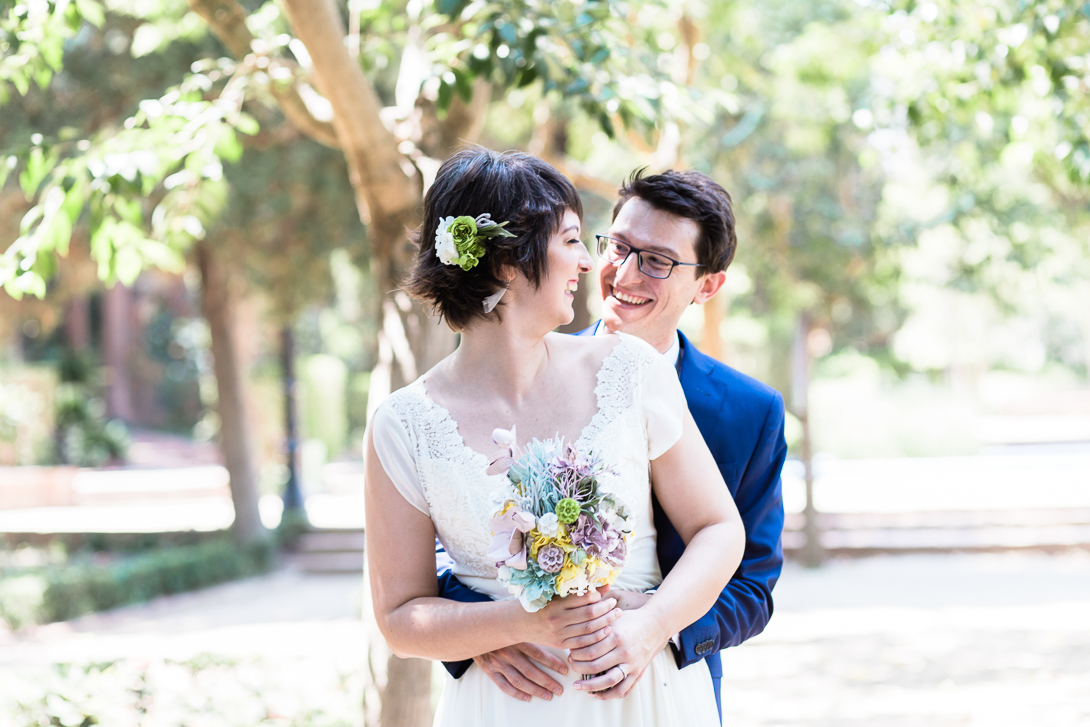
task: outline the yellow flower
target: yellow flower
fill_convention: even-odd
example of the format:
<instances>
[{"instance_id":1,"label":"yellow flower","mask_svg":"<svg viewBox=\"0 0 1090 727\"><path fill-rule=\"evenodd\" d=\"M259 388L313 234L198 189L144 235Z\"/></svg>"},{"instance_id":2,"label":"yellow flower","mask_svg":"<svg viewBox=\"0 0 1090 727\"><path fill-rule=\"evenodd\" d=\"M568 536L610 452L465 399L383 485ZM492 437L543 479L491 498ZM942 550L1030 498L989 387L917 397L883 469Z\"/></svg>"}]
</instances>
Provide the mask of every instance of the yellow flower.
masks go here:
<instances>
[{"instance_id":1,"label":"yellow flower","mask_svg":"<svg viewBox=\"0 0 1090 727\"><path fill-rule=\"evenodd\" d=\"M583 574L583 569L575 565L566 557L565 562L556 578L556 586L557 592L561 595L566 595L567 589L561 587L570 581L577 578Z\"/></svg>"},{"instance_id":2,"label":"yellow flower","mask_svg":"<svg viewBox=\"0 0 1090 727\"><path fill-rule=\"evenodd\" d=\"M527 535L531 539L530 556L536 559L539 550L552 542L552 538L551 537L541 534L536 528Z\"/></svg>"}]
</instances>

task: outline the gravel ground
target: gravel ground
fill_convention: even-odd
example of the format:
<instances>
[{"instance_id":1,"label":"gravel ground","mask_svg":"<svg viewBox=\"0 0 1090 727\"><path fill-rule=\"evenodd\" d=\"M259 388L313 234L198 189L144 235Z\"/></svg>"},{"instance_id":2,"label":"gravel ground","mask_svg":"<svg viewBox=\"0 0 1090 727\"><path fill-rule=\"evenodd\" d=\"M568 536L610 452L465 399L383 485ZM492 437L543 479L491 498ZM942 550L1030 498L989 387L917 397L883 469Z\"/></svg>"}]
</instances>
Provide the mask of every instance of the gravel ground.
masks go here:
<instances>
[{"instance_id":1,"label":"gravel ground","mask_svg":"<svg viewBox=\"0 0 1090 727\"><path fill-rule=\"evenodd\" d=\"M724 655L724 712L727 725L885 726L1090 727L1090 553L1063 555L911 556L833 562L815 571L789 564L776 591L776 614L765 633ZM0 632L0 725L28 725L58 710L97 716L104 725L243 725L268 717L278 724L359 724L366 636L359 618L360 578L352 576L318 576L283 572L17 634ZM65 700L49 699L49 690L62 691ZM82 671L57 668L64 663L82 665Z\"/></svg>"},{"instance_id":2,"label":"gravel ground","mask_svg":"<svg viewBox=\"0 0 1090 727\"><path fill-rule=\"evenodd\" d=\"M1072 727L1090 725L1090 553L1075 553L1062 556L1025 555L889 557L837 562L813 571L789 565L777 589L777 611L766 632L724 655L723 699L726 724L825 727L835 726L942 727L949 725Z\"/></svg>"}]
</instances>

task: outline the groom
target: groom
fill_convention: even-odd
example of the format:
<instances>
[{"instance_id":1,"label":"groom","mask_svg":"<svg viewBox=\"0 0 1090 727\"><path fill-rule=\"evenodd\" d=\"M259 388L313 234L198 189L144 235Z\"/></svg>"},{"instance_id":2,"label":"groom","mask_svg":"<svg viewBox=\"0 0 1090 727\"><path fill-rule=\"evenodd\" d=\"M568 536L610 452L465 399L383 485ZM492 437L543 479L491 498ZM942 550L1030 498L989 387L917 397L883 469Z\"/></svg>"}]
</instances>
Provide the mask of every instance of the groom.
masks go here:
<instances>
[{"instance_id":1,"label":"groom","mask_svg":"<svg viewBox=\"0 0 1090 727\"><path fill-rule=\"evenodd\" d=\"M598 240L602 320L579 335L625 332L647 341L676 366L689 408L716 461L744 522L747 538L743 560L712 610L670 640L679 668L706 659L713 680L720 713L721 649L738 644L762 631L772 614L772 591L782 567L781 535L784 521L780 476L786 453L783 400L779 393L697 350L677 328L681 315L690 303L703 304L720 291L737 244L730 194L706 175L690 171L644 176L640 170L621 188L611 227ZM520 644L474 658L504 692L521 699L559 695L561 685L539 666L566 673L568 666L551 654L531 644ZM603 643L572 652L573 660L589 660L612 648L620 649L631 673L641 674L661 645L649 649L632 636L615 630ZM665 576L678 561L685 546L655 500L654 511L660 565ZM462 601L488 600L459 583L448 569L440 574L440 596ZM639 608L651 595L612 591L622 609ZM445 664L452 676L461 677L470 661Z\"/></svg>"}]
</instances>

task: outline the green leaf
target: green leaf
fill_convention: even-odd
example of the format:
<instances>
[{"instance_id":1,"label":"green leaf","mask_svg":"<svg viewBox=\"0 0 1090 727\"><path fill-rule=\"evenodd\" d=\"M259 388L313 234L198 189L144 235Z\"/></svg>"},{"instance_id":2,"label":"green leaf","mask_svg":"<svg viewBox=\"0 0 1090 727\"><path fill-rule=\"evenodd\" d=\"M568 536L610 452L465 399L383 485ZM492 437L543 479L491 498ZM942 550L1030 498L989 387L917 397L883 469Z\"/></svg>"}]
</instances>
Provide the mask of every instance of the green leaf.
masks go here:
<instances>
[{"instance_id":1,"label":"green leaf","mask_svg":"<svg viewBox=\"0 0 1090 727\"><path fill-rule=\"evenodd\" d=\"M16 288L21 291L35 296L40 299L45 297L46 291L46 282L41 276L32 271L28 271L16 277L13 283Z\"/></svg>"},{"instance_id":2,"label":"green leaf","mask_svg":"<svg viewBox=\"0 0 1090 727\"><path fill-rule=\"evenodd\" d=\"M610 139L615 138L615 129L612 121L608 115L604 112L600 112L597 116L598 124Z\"/></svg>"},{"instance_id":3,"label":"green leaf","mask_svg":"<svg viewBox=\"0 0 1090 727\"><path fill-rule=\"evenodd\" d=\"M49 37L37 47L43 59L49 67L46 71L54 70L58 71L62 68L64 51L64 39L59 37ZM48 85L48 76L46 80L46 85Z\"/></svg>"},{"instance_id":4,"label":"green leaf","mask_svg":"<svg viewBox=\"0 0 1090 727\"><path fill-rule=\"evenodd\" d=\"M453 99L453 87L444 80L440 84L438 91L437 102L437 108L441 115L445 115L448 110Z\"/></svg>"},{"instance_id":5,"label":"green leaf","mask_svg":"<svg viewBox=\"0 0 1090 727\"><path fill-rule=\"evenodd\" d=\"M130 247L123 247L117 251L116 260L116 275L118 280L126 286L131 286L142 271L143 262L138 251Z\"/></svg>"},{"instance_id":6,"label":"green leaf","mask_svg":"<svg viewBox=\"0 0 1090 727\"><path fill-rule=\"evenodd\" d=\"M16 89L21 96L25 96L29 90L30 80L26 74L16 71L11 78L11 82L15 85Z\"/></svg>"},{"instance_id":7,"label":"green leaf","mask_svg":"<svg viewBox=\"0 0 1090 727\"><path fill-rule=\"evenodd\" d=\"M537 64L526 67L522 70L516 83L516 86L520 88L527 86L531 84L539 78L539 70Z\"/></svg>"},{"instance_id":8,"label":"green leaf","mask_svg":"<svg viewBox=\"0 0 1090 727\"><path fill-rule=\"evenodd\" d=\"M487 78L491 74L493 61L491 54L483 58L479 58L473 54L469 56L467 65L469 70L476 76Z\"/></svg>"},{"instance_id":9,"label":"green leaf","mask_svg":"<svg viewBox=\"0 0 1090 727\"><path fill-rule=\"evenodd\" d=\"M229 129L224 129L224 132L220 134L214 146L213 150L216 155L222 159L231 162L237 162L242 156L243 148L236 135Z\"/></svg>"},{"instance_id":10,"label":"green leaf","mask_svg":"<svg viewBox=\"0 0 1090 727\"><path fill-rule=\"evenodd\" d=\"M118 225L117 219L110 217L105 217L98 226L93 228L90 240L91 256L98 264L98 277L102 280L109 279L112 264L114 232Z\"/></svg>"},{"instance_id":11,"label":"green leaf","mask_svg":"<svg viewBox=\"0 0 1090 727\"><path fill-rule=\"evenodd\" d=\"M65 198L61 208L62 211L74 225L77 222L87 201L86 197L87 183L85 177L81 176L77 177L72 185L65 194Z\"/></svg>"},{"instance_id":12,"label":"green leaf","mask_svg":"<svg viewBox=\"0 0 1090 727\"><path fill-rule=\"evenodd\" d=\"M38 204L31 208L23 217L20 223L20 235L26 235L36 223L44 216L44 208L42 204Z\"/></svg>"},{"instance_id":13,"label":"green leaf","mask_svg":"<svg viewBox=\"0 0 1090 727\"><path fill-rule=\"evenodd\" d=\"M95 0L76 0L76 6L84 20L96 27L101 28L105 21L105 13L101 4Z\"/></svg>"},{"instance_id":14,"label":"green leaf","mask_svg":"<svg viewBox=\"0 0 1090 727\"><path fill-rule=\"evenodd\" d=\"M139 199L128 199L120 197L116 197L114 201L114 208L120 218L124 221L133 226L140 226L143 222L143 217L141 203Z\"/></svg>"},{"instance_id":15,"label":"green leaf","mask_svg":"<svg viewBox=\"0 0 1090 727\"><path fill-rule=\"evenodd\" d=\"M252 136L257 134L260 130L259 122L248 114L240 113L235 124L235 129L241 133Z\"/></svg>"},{"instance_id":16,"label":"green leaf","mask_svg":"<svg viewBox=\"0 0 1090 727\"><path fill-rule=\"evenodd\" d=\"M185 260L182 254L170 246L158 240L147 239L142 243L140 251L145 262L150 265L167 271L179 273L185 270Z\"/></svg>"},{"instance_id":17,"label":"green leaf","mask_svg":"<svg viewBox=\"0 0 1090 727\"><path fill-rule=\"evenodd\" d=\"M34 75L34 80L40 89L45 90L49 87L53 74L53 70L48 67L41 67Z\"/></svg>"},{"instance_id":18,"label":"green leaf","mask_svg":"<svg viewBox=\"0 0 1090 727\"><path fill-rule=\"evenodd\" d=\"M460 70L454 70L455 82L455 86L459 96L466 103L470 103L473 95L473 86L472 81L464 71Z\"/></svg>"},{"instance_id":19,"label":"green leaf","mask_svg":"<svg viewBox=\"0 0 1090 727\"><path fill-rule=\"evenodd\" d=\"M2 190L10 174L16 166L17 160L15 156L10 156L0 161L0 190Z\"/></svg>"},{"instance_id":20,"label":"green leaf","mask_svg":"<svg viewBox=\"0 0 1090 727\"><path fill-rule=\"evenodd\" d=\"M36 147L31 152L26 165L20 177L20 183L25 195L29 199L34 197L45 178L57 163L57 156L52 153L46 154L40 147Z\"/></svg>"},{"instance_id":21,"label":"green leaf","mask_svg":"<svg viewBox=\"0 0 1090 727\"><path fill-rule=\"evenodd\" d=\"M73 229L73 224L69 217L61 210L50 219L47 229L41 232L41 248L54 251L61 256L67 256Z\"/></svg>"},{"instance_id":22,"label":"green leaf","mask_svg":"<svg viewBox=\"0 0 1090 727\"><path fill-rule=\"evenodd\" d=\"M16 300L21 300L24 294L23 291L16 286L14 280L11 280L4 283L4 290L9 296Z\"/></svg>"},{"instance_id":23,"label":"green leaf","mask_svg":"<svg viewBox=\"0 0 1090 727\"><path fill-rule=\"evenodd\" d=\"M56 256L49 253L41 253L36 256L30 271L34 273L44 281L50 279L56 274L57 268Z\"/></svg>"},{"instance_id":24,"label":"green leaf","mask_svg":"<svg viewBox=\"0 0 1090 727\"><path fill-rule=\"evenodd\" d=\"M468 0L439 0L438 5L439 12L454 18L459 15L468 3Z\"/></svg>"}]
</instances>

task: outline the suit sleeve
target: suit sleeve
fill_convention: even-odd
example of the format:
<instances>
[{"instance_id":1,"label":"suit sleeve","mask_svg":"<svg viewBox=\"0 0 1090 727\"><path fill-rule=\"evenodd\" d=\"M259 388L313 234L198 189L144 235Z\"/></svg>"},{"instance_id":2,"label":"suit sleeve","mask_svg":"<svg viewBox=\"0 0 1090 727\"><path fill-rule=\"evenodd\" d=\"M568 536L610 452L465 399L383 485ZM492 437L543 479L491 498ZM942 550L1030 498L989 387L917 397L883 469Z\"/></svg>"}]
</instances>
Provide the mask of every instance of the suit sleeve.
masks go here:
<instances>
[{"instance_id":1,"label":"suit sleeve","mask_svg":"<svg viewBox=\"0 0 1090 727\"><path fill-rule=\"evenodd\" d=\"M440 543L436 539L436 561L438 580L438 597L465 603L482 602L492 600L487 596L469 588L460 582L451 570L453 562ZM472 659L456 662L443 662L444 668L456 679L460 678L472 663Z\"/></svg>"},{"instance_id":2,"label":"suit sleeve","mask_svg":"<svg viewBox=\"0 0 1090 727\"><path fill-rule=\"evenodd\" d=\"M741 564L710 611L679 634L680 647L675 651L678 667L685 667L725 648L737 645L763 631L772 614L773 604L771 592L782 570L782 532L784 520L781 474L787 451L784 435L784 410L782 398L777 392L767 412L760 438L743 474L735 498L746 532L746 544Z\"/></svg>"}]
</instances>

